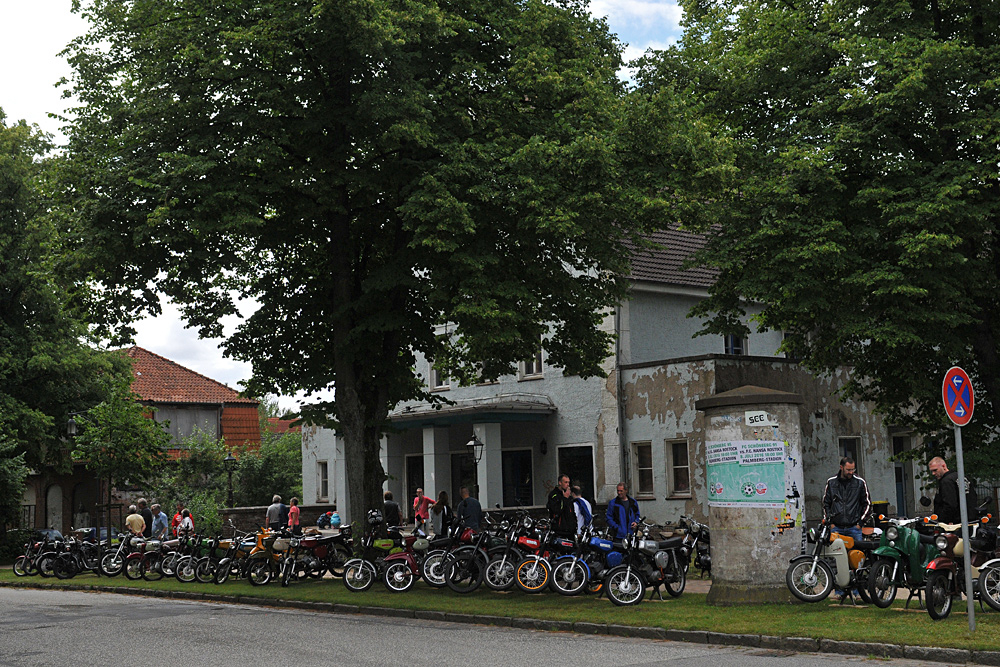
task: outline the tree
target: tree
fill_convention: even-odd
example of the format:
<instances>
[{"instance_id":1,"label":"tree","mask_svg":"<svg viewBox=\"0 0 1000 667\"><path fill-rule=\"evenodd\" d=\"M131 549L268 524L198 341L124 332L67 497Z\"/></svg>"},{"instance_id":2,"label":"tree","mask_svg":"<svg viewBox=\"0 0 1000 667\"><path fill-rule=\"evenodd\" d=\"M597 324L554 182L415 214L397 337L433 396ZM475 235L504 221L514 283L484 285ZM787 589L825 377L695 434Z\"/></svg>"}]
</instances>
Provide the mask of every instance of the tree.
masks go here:
<instances>
[{"instance_id":1,"label":"tree","mask_svg":"<svg viewBox=\"0 0 1000 667\"><path fill-rule=\"evenodd\" d=\"M980 402L966 443L985 446L971 461L998 472L993 426L1000 397L998 237L997 121L998 15L989 4L831 1L783 3L683 0L686 32L678 46L645 61L640 79L648 86L670 83L693 90L703 115L733 147L737 179L706 206L704 230L712 238L700 259L720 271L710 297L693 314L712 316L705 333L743 333L747 301L762 305L754 326L786 332L785 348L820 373L852 367L847 393L870 402L890 420L934 435L947 424L941 405L941 383L948 366L962 364L975 382Z\"/></svg>"},{"instance_id":2,"label":"tree","mask_svg":"<svg viewBox=\"0 0 1000 667\"><path fill-rule=\"evenodd\" d=\"M292 496L302 498L302 465L301 432L288 432L280 435L267 431L262 433L262 444L258 450L245 450L240 454L234 477L234 498L237 506L248 506L269 505L274 494L281 495L286 504Z\"/></svg>"},{"instance_id":3,"label":"tree","mask_svg":"<svg viewBox=\"0 0 1000 667\"><path fill-rule=\"evenodd\" d=\"M63 470L69 465L68 449L64 440L68 414L98 403L102 396L100 375L128 373L126 360L95 348L81 319L75 317L66 304L71 286L54 266L60 245L48 212L51 200L45 196L45 183L50 173L51 161L44 157L49 148L48 139L36 128L22 121L7 126L5 113L0 108L0 352L0 443L4 443L6 475L15 475L24 468L17 460L38 471L50 465ZM15 516L4 513L0 520L11 521ZM20 504L21 492L14 499Z\"/></svg>"},{"instance_id":4,"label":"tree","mask_svg":"<svg viewBox=\"0 0 1000 667\"><path fill-rule=\"evenodd\" d=\"M24 463L24 452L18 453L19 448L17 443L6 440L5 436L0 433L0 537L5 531L7 525L19 525L24 491L24 482L29 472Z\"/></svg>"},{"instance_id":5,"label":"tree","mask_svg":"<svg viewBox=\"0 0 1000 667\"><path fill-rule=\"evenodd\" d=\"M184 305L184 315L204 334L221 334L220 317L236 313L236 297L252 299L260 306L225 343L225 354L254 363L248 390L255 395L336 389L333 402L313 404L303 416L319 423L329 414L345 440L353 508L379 506L383 478L377 446L389 412L400 400L430 397L413 368L418 351L464 382L506 374L543 344L549 362L581 376L599 374L613 336L598 325L625 293L629 255L622 241L640 242L641 228L623 205L612 128L624 85L617 79L621 46L578 0L264 0L249 4L237 0L132 1L92 0L75 4L92 28L66 51L75 72L69 89L81 103L67 129L66 205L75 213L67 232L82 250L77 260L100 289L94 313L110 328L158 306L157 291Z\"/></svg>"}]
</instances>

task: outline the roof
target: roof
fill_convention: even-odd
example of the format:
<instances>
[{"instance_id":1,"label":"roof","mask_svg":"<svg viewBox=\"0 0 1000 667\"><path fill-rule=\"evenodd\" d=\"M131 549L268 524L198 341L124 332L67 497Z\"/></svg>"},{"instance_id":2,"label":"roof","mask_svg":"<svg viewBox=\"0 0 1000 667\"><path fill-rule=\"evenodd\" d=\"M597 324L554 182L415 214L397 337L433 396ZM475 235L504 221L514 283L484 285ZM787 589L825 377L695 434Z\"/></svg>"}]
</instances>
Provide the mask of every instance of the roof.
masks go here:
<instances>
[{"instance_id":1,"label":"roof","mask_svg":"<svg viewBox=\"0 0 1000 667\"><path fill-rule=\"evenodd\" d=\"M458 400L447 404L433 403L412 404L397 408L388 416L396 427L407 428L428 425L447 425L459 423L472 423L488 417L489 421L535 421L540 420L555 412L557 408L549 396L537 394L517 393L506 393Z\"/></svg>"},{"instance_id":2,"label":"roof","mask_svg":"<svg viewBox=\"0 0 1000 667\"><path fill-rule=\"evenodd\" d=\"M243 404L256 406L259 401L241 396L238 392L219 382L206 377L179 364L140 347L135 346L126 350L126 354L132 361L134 377L132 388L142 401L151 403L228 404Z\"/></svg>"},{"instance_id":3,"label":"roof","mask_svg":"<svg viewBox=\"0 0 1000 667\"><path fill-rule=\"evenodd\" d=\"M673 227L655 232L649 236L649 240L663 247L655 249L636 249L630 244L633 250L631 279L636 280L692 287L707 288L714 284L717 276L717 270L701 266L682 269L682 265L695 253L706 245L707 240L704 235L679 229L674 225Z\"/></svg>"},{"instance_id":4,"label":"roof","mask_svg":"<svg viewBox=\"0 0 1000 667\"><path fill-rule=\"evenodd\" d=\"M301 432L301 424L300 420L294 419L283 419L272 417L268 419L268 427L271 432L277 434L283 434L289 432Z\"/></svg>"}]
</instances>

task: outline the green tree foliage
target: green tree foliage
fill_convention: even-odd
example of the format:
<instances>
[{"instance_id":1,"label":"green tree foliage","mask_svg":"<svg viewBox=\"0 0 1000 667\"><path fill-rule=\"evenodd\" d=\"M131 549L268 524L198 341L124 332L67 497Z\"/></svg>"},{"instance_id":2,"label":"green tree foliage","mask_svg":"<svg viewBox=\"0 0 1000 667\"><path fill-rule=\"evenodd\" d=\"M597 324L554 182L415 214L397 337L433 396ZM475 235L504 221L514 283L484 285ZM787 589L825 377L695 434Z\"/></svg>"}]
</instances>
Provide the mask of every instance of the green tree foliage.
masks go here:
<instances>
[{"instance_id":1,"label":"green tree foliage","mask_svg":"<svg viewBox=\"0 0 1000 667\"><path fill-rule=\"evenodd\" d=\"M177 458L158 467L154 476L146 486L148 495L156 499L166 508L173 508L176 502L182 503L194 512L191 506L195 499L199 497L201 506L210 505L223 508L227 500L228 480L223 461L228 453L224 441L197 428L193 433L174 445L178 450Z\"/></svg>"},{"instance_id":2,"label":"green tree foliage","mask_svg":"<svg viewBox=\"0 0 1000 667\"><path fill-rule=\"evenodd\" d=\"M977 446L991 440L1000 390L998 217L1000 213L997 73L1000 69L999 16L990 3L825 1L788 3L684 0L685 34L678 46L646 61L640 78L649 86L669 84L691 89L705 119L715 123L733 150L734 184L705 205L712 240L701 259L720 270L712 295L694 314L712 316L708 334L743 331L744 299L764 305L756 326L787 332L786 348L819 372L854 367L849 393L872 402L893 421L932 433L946 425L940 397L943 374L953 363L963 365L973 378L980 400L967 442ZM993 465L999 460L985 450L972 457L975 465Z\"/></svg>"},{"instance_id":3,"label":"green tree foliage","mask_svg":"<svg viewBox=\"0 0 1000 667\"><path fill-rule=\"evenodd\" d=\"M24 491L24 483L29 471L24 462L24 454L20 451L17 443L8 440L0 433L0 533L3 533L7 525L17 525L19 522Z\"/></svg>"},{"instance_id":4,"label":"green tree foliage","mask_svg":"<svg viewBox=\"0 0 1000 667\"><path fill-rule=\"evenodd\" d=\"M117 355L105 353L88 346L87 329L69 314L65 302L69 287L53 266L60 247L50 221L45 215L50 202L43 194L49 163L44 157L49 147L46 137L23 121L7 126L5 114L0 109L0 442L14 445L13 456L23 455L23 462L38 471L48 464L63 468L68 464L64 439L68 413L84 409L101 401L102 389L98 379L101 374L127 374L127 363ZM12 463L11 473L19 468Z\"/></svg>"},{"instance_id":5,"label":"green tree foliage","mask_svg":"<svg viewBox=\"0 0 1000 667\"><path fill-rule=\"evenodd\" d=\"M262 431L262 443L260 449L256 451L246 450L241 452L234 476L234 499L237 506L250 506L269 505L274 494L280 495L286 504L292 496L302 499L302 463L301 434L297 432L289 432L280 435L269 431Z\"/></svg>"},{"instance_id":6,"label":"green tree foliage","mask_svg":"<svg viewBox=\"0 0 1000 667\"><path fill-rule=\"evenodd\" d=\"M642 231L625 205L611 127L620 102L620 44L586 12L583 0L183 0L80 0L75 6L92 24L66 51L75 72L68 85L81 104L68 128L67 205L75 214L69 231L100 290L95 313L111 326L158 307L157 291L184 305L185 317L205 334L221 334L220 318L236 312L235 296L254 299L260 306L225 343L227 355L254 362L253 394L336 389L334 402L314 405L304 415L319 422L330 414L345 439L353 507L379 506L383 475L377 449L389 410L400 401L428 395L412 368L418 351L464 382L503 375L534 353L541 337L548 362L584 376L600 373L612 336L597 325L625 293L629 254L621 246ZM450 322L446 336L435 327Z\"/></svg>"}]
</instances>

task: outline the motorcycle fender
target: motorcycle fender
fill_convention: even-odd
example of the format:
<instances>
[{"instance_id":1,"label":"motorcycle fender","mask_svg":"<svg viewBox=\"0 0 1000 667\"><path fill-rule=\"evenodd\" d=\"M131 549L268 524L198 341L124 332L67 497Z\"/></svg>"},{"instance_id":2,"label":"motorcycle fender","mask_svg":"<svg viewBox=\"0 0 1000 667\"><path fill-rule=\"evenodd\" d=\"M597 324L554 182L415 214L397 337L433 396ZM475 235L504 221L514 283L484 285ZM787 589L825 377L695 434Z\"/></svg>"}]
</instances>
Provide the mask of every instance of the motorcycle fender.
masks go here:
<instances>
[{"instance_id":1,"label":"motorcycle fender","mask_svg":"<svg viewBox=\"0 0 1000 667\"><path fill-rule=\"evenodd\" d=\"M1000 558L996 558L989 560L982 564L978 566L979 571L989 567L993 567L1000 566Z\"/></svg>"},{"instance_id":2,"label":"motorcycle fender","mask_svg":"<svg viewBox=\"0 0 1000 667\"><path fill-rule=\"evenodd\" d=\"M957 566L954 560L948 558L940 557L932 560L927 566L927 571L936 570L940 571L947 570L953 573L957 572Z\"/></svg>"},{"instance_id":3,"label":"motorcycle fender","mask_svg":"<svg viewBox=\"0 0 1000 667\"><path fill-rule=\"evenodd\" d=\"M387 564L398 561L406 562L412 569L416 567L413 556L408 552L400 552L391 554L383 559L383 562Z\"/></svg>"},{"instance_id":4,"label":"motorcycle fender","mask_svg":"<svg viewBox=\"0 0 1000 667\"><path fill-rule=\"evenodd\" d=\"M881 546L872 551L872 556L879 556L899 560L902 558L902 553L897 548L889 546Z\"/></svg>"},{"instance_id":5,"label":"motorcycle fender","mask_svg":"<svg viewBox=\"0 0 1000 667\"><path fill-rule=\"evenodd\" d=\"M802 554L792 558L789 562L790 565L801 561L813 561L814 556L806 554Z\"/></svg>"}]
</instances>

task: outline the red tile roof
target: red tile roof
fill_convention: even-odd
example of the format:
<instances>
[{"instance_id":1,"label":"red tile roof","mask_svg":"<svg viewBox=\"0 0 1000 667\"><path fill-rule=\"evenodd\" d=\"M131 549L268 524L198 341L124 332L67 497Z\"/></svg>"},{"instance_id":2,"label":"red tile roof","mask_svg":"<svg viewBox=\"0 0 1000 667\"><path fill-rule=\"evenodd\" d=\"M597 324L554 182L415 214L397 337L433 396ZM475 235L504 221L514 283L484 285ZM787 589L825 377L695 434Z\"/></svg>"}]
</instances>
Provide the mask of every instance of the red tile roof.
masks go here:
<instances>
[{"instance_id":1,"label":"red tile roof","mask_svg":"<svg viewBox=\"0 0 1000 667\"><path fill-rule=\"evenodd\" d=\"M717 270L701 266L696 266L682 269L682 265L691 255L705 246L706 242L704 235L682 230L673 227L651 234L650 240L664 247L652 250L633 250L631 279L691 287L709 287L713 285L717 276Z\"/></svg>"},{"instance_id":2,"label":"red tile roof","mask_svg":"<svg viewBox=\"0 0 1000 667\"><path fill-rule=\"evenodd\" d=\"M268 418L269 429L272 433L279 434L283 434L289 432L301 432L301 425L295 419L285 420L277 418Z\"/></svg>"},{"instance_id":3,"label":"red tile roof","mask_svg":"<svg viewBox=\"0 0 1000 667\"><path fill-rule=\"evenodd\" d=\"M132 359L134 378L132 388L143 401L154 403L231 404L237 403L255 407L259 401L243 397L236 391L225 385L138 346L127 349L126 353Z\"/></svg>"}]
</instances>

